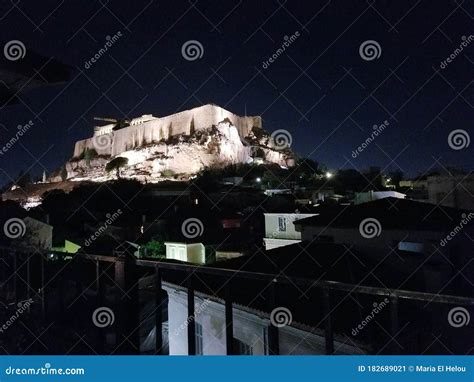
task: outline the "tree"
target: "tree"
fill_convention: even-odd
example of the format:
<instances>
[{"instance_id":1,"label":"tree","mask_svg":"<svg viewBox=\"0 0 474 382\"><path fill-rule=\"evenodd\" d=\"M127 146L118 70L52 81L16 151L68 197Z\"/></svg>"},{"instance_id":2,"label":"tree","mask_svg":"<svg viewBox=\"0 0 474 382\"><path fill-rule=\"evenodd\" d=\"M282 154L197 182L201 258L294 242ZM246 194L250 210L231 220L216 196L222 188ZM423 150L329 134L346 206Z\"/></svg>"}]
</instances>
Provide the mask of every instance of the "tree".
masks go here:
<instances>
[{"instance_id":1,"label":"tree","mask_svg":"<svg viewBox=\"0 0 474 382\"><path fill-rule=\"evenodd\" d=\"M63 166L60 171L60 176L62 180L62 181L66 181L67 179L67 171L65 167L66 166Z\"/></svg>"},{"instance_id":2,"label":"tree","mask_svg":"<svg viewBox=\"0 0 474 382\"><path fill-rule=\"evenodd\" d=\"M165 236L158 234L153 237L149 242L143 245L140 249L140 255L142 256L156 258L166 258L166 247L164 243L167 240Z\"/></svg>"},{"instance_id":3,"label":"tree","mask_svg":"<svg viewBox=\"0 0 474 382\"><path fill-rule=\"evenodd\" d=\"M128 159L123 157L116 157L109 162L107 163L106 168L105 167L106 172L110 172L114 170L116 170L117 179L120 179L120 169L123 167L127 166L128 162Z\"/></svg>"},{"instance_id":4,"label":"tree","mask_svg":"<svg viewBox=\"0 0 474 382\"><path fill-rule=\"evenodd\" d=\"M87 166L90 167L90 160L98 156L98 154L96 150L92 148L85 148L83 154Z\"/></svg>"}]
</instances>

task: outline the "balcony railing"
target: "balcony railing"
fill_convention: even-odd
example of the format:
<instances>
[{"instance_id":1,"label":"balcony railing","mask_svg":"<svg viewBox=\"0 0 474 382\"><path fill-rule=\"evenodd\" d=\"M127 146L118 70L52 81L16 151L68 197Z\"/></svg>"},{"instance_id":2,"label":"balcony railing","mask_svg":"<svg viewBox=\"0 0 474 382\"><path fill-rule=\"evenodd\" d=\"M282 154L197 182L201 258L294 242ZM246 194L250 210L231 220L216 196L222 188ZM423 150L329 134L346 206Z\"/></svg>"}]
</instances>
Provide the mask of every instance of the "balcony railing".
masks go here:
<instances>
[{"instance_id":1,"label":"balcony railing","mask_svg":"<svg viewBox=\"0 0 474 382\"><path fill-rule=\"evenodd\" d=\"M428 304L440 304L474 306L474 299L471 298L364 286L324 280L318 280L219 268L141 259L137 259L129 255L119 257L89 254L67 254L58 252L36 253L20 252L10 249L2 249L0 253L4 261L0 266L0 279L4 289L7 284L12 286L10 291L15 301L35 297L41 301L41 312L43 320L48 321L50 299L52 295L48 292L54 281L57 291L57 304L60 314L65 304L63 284L73 269L81 263L95 266L94 285L99 301L104 300L104 283L103 270L112 268L114 283L130 297L116 306L116 330L117 338L127 338L126 344L118 351L123 354L137 353L139 347L139 333L140 321L139 312L138 283L141 271L146 270L154 273L155 326L155 355L163 354L163 342L162 331L163 323L162 308L165 301L162 291L163 276L170 272L181 276L187 289L187 309L188 323L194 323L195 311L194 301L197 278L212 277L220 280L223 286L221 294L225 307L225 324L226 354L233 355L233 305L235 301L232 285L228 280L250 280L266 283L268 292L267 307L269 312L277 307L277 287L295 285L301 288L314 288L320 291L326 354L334 354L333 297L335 293L389 298L389 331L394 338L400 330L399 319L399 305L403 300ZM279 328L270 323L268 329L268 354L280 355ZM188 355L195 355L195 325L187 325ZM400 354L402 350L398 341L393 341L390 354ZM59 270L53 275L49 274L48 269L54 262ZM55 257L61 261L52 261L51 257Z\"/></svg>"}]
</instances>

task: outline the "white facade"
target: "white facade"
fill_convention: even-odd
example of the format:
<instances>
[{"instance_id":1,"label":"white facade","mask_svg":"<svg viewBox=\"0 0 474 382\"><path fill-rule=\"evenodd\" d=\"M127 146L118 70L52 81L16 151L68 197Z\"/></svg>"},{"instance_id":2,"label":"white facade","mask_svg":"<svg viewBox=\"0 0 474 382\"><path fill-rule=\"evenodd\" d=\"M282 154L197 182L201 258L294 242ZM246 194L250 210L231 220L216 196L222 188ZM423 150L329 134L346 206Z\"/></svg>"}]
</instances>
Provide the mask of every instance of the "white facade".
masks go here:
<instances>
[{"instance_id":1,"label":"white facade","mask_svg":"<svg viewBox=\"0 0 474 382\"><path fill-rule=\"evenodd\" d=\"M195 294L196 349L198 354L207 355L226 355L225 320L225 309L223 301L216 299L200 293ZM252 355L268 355L268 344L267 331L270 324L268 315L263 312L250 310L246 307L234 304L233 315L234 338L239 345L239 349L245 354ZM169 355L188 355L187 332L188 325L194 323L187 317L187 294L185 289L170 283L164 283L163 287L168 293L168 299ZM279 339L280 355L325 354L325 340L323 335L319 335L293 326L286 326L279 329ZM347 345L335 339L336 354L360 354L360 350L356 347Z\"/></svg>"},{"instance_id":2,"label":"white facade","mask_svg":"<svg viewBox=\"0 0 474 382\"><path fill-rule=\"evenodd\" d=\"M370 192L356 193L356 194L354 202L355 205L364 203L372 201L386 198L391 197L403 199L405 199L406 195L405 194L394 191L368 191Z\"/></svg>"},{"instance_id":3,"label":"white facade","mask_svg":"<svg viewBox=\"0 0 474 382\"><path fill-rule=\"evenodd\" d=\"M166 250L166 258L171 259L197 264L206 264L205 246L201 243L193 243L169 242L165 242Z\"/></svg>"},{"instance_id":4,"label":"white facade","mask_svg":"<svg viewBox=\"0 0 474 382\"><path fill-rule=\"evenodd\" d=\"M244 253L240 251L230 251L220 250L216 250L216 261L223 261L240 257L244 255Z\"/></svg>"},{"instance_id":5,"label":"white facade","mask_svg":"<svg viewBox=\"0 0 474 382\"><path fill-rule=\"evenodd\" d=\"M264 241L266 250L272 249L301 242L301 232L296 231L294 224L294 221L314 216L317 214L299 213L264 213L265 221L265 236Z\"/></svg>"}]
</instances>

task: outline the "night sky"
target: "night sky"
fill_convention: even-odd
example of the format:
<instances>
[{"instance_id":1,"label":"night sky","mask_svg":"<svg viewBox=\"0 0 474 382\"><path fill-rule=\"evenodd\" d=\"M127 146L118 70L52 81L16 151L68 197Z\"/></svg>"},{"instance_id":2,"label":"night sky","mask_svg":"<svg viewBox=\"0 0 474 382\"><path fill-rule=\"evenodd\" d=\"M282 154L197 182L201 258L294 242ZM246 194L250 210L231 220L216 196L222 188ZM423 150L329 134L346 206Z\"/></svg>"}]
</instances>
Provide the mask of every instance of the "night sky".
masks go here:
<instances>
[{"instance_id":1,"label":"night sky","mask_svg":"<svg viewBox=\"0 0 474 382\"><path fill-rule=\"evenodd\" d=\"M33 120L34 125L0 160L0 185L8 182L24 169L36 175L56 169L72 156L75 141L92 136L95 116L131 118L145 114L162 116L212 102L239 114L262 115L265 130L285 129L291 132L294 152L302 156L309 156L331 169L352 167L362 171L372 165L388 170L400 169L410 176L443 166L456 166L472 171L474 143L460 151L450 148L447 135L455 129L462 129L472 136L474 40L442 70L439 65L473 32L474 1L432 1L240 1L83 1L5 1L0 4L2 45L11 40L21 40L29 51L57 59L73 68L71 80L65 84L35 89L20 96L21 103L1 108L0 146L4 145L15 133L18 125ZM381 125L386 119L390 124L375 141L354 159L351 154L371 133L374 124ZM203 48L203 56L191 62L183 58L181 46L191 40L199 41ZM380 57L364 61L358 49L367 40L375 40L381 47ZM87 69L84 64L118 32L122 35L104 55ZM296 33L300 35L265 69L263 64L281 47L286 38Z\"/></svg>"}]
</instances>

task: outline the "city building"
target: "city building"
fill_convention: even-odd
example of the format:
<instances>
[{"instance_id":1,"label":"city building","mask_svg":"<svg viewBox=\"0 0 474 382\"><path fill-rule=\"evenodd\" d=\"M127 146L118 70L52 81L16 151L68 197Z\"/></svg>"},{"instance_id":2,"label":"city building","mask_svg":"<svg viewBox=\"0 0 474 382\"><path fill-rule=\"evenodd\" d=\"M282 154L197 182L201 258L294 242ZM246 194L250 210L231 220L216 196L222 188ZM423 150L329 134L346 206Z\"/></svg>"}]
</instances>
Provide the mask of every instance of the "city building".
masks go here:
<instances>
[{"instance_id":1,"label":"city building","mask_svg":"<svg viewBox=\"0 0 474 382\"><path fill-rule=\"evenodd\" d=\"M187 310L188 299L186 288L170 283L163 283L163 289L168 293L168 343L170 355L188 355L188 348L187 325L195 325L196 355L226 355L225 320L225 306L223 301L211 295L198 292L194 301L196 314L193 322L189 322ZM263 311L238 304L234 304L233 311L233 355L269 355L268 329L270 325L270 315ZM301 324L293 323L293 325L286 325L280 328L279 335L280 355L320 355L325 354L325 338L321 332ZM347 342L337 337L335 342L336 354L343 355L362 353L361 347L354 346L351 342Z\"/></svg>"},{"instance_id":2,"label":"city building","mask_svg":"<svg viewBox=\"0 0 474 382\"><path fill-rule=\"evenodd\" d=\"M23 246L30 247L34 247L39 250L44 249L51 249L53 240L53 226L49 224L28 216L23 219L25 226L24 235L18 239L18 245Z\"/></svg>"},{"instance_id":3,"label":"city building","mask_svg":"<svg viewBox=\"0 0 474 382\"><path fill-rule=\"evenodd\" d=\"M442 205L443 206L470 210L474 210L474 175L470 174L462 174L460 175L454 175L450 176L444 175L432 176L428 177L427 182L428 198L430 203Z\"/></svg>"},{"instance_id":4,"label":"city building","mask_svg":"<svg viewBox=\"0 0 474 382\"><path fill-rule=\"evenodd\" d=\"M264 242L266 250L268 250L280 247L301 242L301 232L298 232L295 228L294 221L315 216L315 214L303 213L264 213L265 223L265 235Z\"/></svg>"},{"instance_id":5,"label":"city building","mask_svg":"<svg viewBox=\"0 0 474 382\"><path fill-rule=\"evenodd\" d=\"M402 199L406 197L406 195L402 193L394 191L370 191L366 192L356 193L354 201L354 204L359 204L368 202L389 197L400 198Z\"/></svg>"},{"instance_id":6,"label":"city building","mask_svg":"<svg viewBox=\"0 0 474 382\"><path fill-rule=\"evenodd\" d=\"M202 243L196 243L174 242L165 242L166 250L166 259L177 260L197 264L205 264L207 263L205 247Z\"/></svg>"},{"instance_id":7,"label":"city building","mask_svg":"<svg viewBox=\"0 0 474 382\"><path fill-rule=\"evenodd\" d=\"M466 280L474 279L474 264L472 264L472 238L474 234L474 213L457 209L404 199L390 197L357 205L318 209L318 215L294 222L296 230L300 232L303 242L328 242L347 245L353 251L357 251L366 259L380 260L388 256L409 272L413 260L423 260L422 269L426 291L435 292L451 290L455 293L466 294L470 288ZM457 274L462 270L462 275Z\"/></svg>"}]
</instances>

